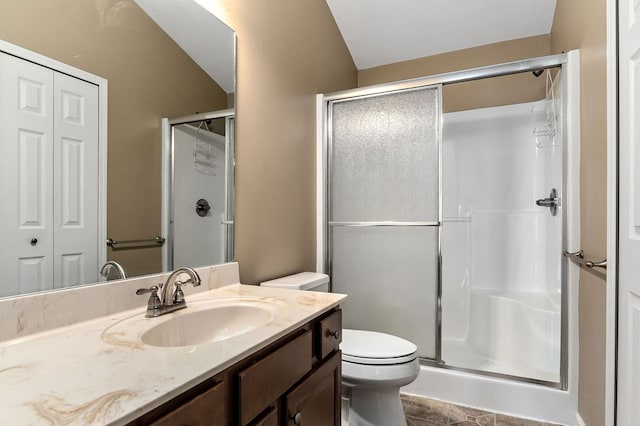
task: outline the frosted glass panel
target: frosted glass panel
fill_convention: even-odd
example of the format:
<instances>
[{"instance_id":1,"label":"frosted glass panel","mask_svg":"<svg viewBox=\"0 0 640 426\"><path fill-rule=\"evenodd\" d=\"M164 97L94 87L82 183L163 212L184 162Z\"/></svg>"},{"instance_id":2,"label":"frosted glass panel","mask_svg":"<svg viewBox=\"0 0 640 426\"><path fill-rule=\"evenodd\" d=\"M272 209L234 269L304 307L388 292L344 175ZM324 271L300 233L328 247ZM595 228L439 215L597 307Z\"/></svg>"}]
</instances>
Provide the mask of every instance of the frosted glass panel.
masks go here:
<instances>
[{"instance_id":1,"label":"frosted glass panel","mask_svg":"<svg viewBox=\"0 0 640 426\"><path fill-rule=\"evenodd\" d=\"M331 148L331 208L330 221L348 222L357 221L438 221L438 181L439 99L439 87L430 88L333 103L332 107Z\"/></svg>"},{"instance_id":2,"label":"frosted glass panel","mask_svg":"<svg viewBox=\"0 0 640 426\"><path fill-rule=\"evenodd\" d=\"M438 227L395 227L332 227L332 277L333 291L350 295L343 304L343 327L379 331L399 336L415 343L418 347L419 357L436 358L436 313L438 257Z\"/></svg>"}]
</instances>

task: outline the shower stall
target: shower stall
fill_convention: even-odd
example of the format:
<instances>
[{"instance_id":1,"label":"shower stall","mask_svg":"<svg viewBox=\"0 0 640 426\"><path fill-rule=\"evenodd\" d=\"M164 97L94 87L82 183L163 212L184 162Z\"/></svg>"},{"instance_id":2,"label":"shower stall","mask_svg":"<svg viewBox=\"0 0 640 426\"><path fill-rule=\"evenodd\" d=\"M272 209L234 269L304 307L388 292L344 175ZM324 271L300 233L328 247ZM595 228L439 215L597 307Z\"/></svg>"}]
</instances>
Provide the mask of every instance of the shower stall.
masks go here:
<instances>
[{"instance_id":1,"label":"shower stall","mask_svg":"<svg viewBox=\"0 0 640 426\"><path fill-rule=\"evenodd\" d=\"M167 235L167 243L163 248L163 270L173 270L182 266L196 267L227 262L234 258L234 179L235 173L234 111L230 109L171 119L163 119L163 209L162 213L163 235Z\"/></svg>"},{"instance_id":2,"label":"shower stall","mask_svg":"<svg viewBox=\"0 0 640 426\"><path fill-rule=\"evenodd\" d=\"M318 96L319 115L318 174L318 269L330 273L332 291L350 294L343 306L343 325L347 328L376 330L400 336L417 344L422 366L419 378L404 391L433 398L543 420L574 424L577 403L575 393L576 269L562 255L578 247L577 159L578 155L578 96L577 51L564 54L462 71ZM538 88L517 96L505 92L497 101L481 96L473 99L474 84L498 91L510 78Z\"/></svg>"}]
</instances>

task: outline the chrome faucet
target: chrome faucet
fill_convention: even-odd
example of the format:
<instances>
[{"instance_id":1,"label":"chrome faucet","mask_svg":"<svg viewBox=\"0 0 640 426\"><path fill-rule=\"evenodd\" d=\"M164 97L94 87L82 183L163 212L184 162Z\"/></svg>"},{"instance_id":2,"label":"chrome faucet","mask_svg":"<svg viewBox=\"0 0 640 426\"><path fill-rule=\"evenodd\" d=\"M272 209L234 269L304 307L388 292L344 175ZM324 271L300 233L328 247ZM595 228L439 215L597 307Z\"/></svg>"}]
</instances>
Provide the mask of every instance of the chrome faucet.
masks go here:
<instances>
[{"instance_id":1,"label":"chrome faucet","mask_svg":"<svg viewBox=\"0 0 640 426\"><path fill-rule=\"evenodd\" d=\"M151 293L148 303L146 317L155 317L181 309L186 308L186 302L184 298L184 294L181 288L182 285L191 283L195 288L201 284L201 278L194 269L187 267L181 267L170 274L164 284L160 284L157 286L152 286L147 289L143 288L136 291L137 295ZM182 274L190 276L186 281L178 281L177 277ZM161 297L157 295L159 290L161 290Z\"/></svg>"},{"instance_id":2,"label":"chrome faucet","mask_svg":"<svg viewBox=\"0 0 640 426\"><path fill-rule=\"evenodd\" d=\"M127 277L123 267L119 263L115 261L107 261L102 267L100 271L100 275L107 278L111 270L115 270L117 274L117 279L126 279Z\"/></svg>"}]
</instances>

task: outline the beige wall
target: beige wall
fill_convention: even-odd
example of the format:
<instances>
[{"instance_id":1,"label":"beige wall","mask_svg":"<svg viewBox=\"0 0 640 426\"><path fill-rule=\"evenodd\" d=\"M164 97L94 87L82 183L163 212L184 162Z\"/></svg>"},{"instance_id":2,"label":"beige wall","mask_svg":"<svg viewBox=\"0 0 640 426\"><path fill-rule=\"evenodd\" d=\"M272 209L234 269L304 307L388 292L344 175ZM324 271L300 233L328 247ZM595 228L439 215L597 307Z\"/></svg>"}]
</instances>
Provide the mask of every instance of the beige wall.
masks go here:
<instances>
[{"instance_id":1,"label":"beige wall","mask_svg":"<svg viewBox=\"0 0 640 426\"><path fill-rule=\"evenodd\" d=\"M550 55L550 39L548 35L542 35L456 51L358 71L358 86L365 86L437 74L529 58ZM443 91L443 108L445 112L459 111L540 100L545 97L545 81L543 77L537 78L530 73L521 74L444 86Z\"/></svg>"},{"instance_id":2,"label":"beige wall","mask_svg":"<svg viewBox=\"0 0 640 426\"><path fill-rule=\"evenodd\" d=\"M601 260L606 257L606 42L606 0L583 1L577 0L562 0L557 3L556 13L551 35L553 53L579 48L581 52L581 188L581 247L589 259ZM604 425L605 380L605 303L606 299L604 276L583 269L580 276L579 301L579 411L588 426Z\"/></svg>"},{"instance_id":3,"label":"beige wall","mask_svg":"<svg viewBox=\"0 0 640 426\"><path fill-rule=\"evenodd\" d=\"M275 1L227 0L222 2L220 14L237 32L237 81L236 106L237 168L236 257L239 262L242 283L258 283L266 279L306 270L315 270L315 94L356 87L356 69L324 0L281 0Z\"/></svg>"},{"instance_id":4,"label":"beige wall","mask_svg":"<svg viewBox=\"0 0 640 426\"><path fill-rule=\"evenodd\" d=\"M226 108L227 94L213 81L131 0L104 2L81 0L3 0L0 16L0 38L108 79L108 236L117 239L131 239L148 238L160 234L161 180L160 148L161 144L160 118L173 117ZM161 267L160 249L150 249L109 251L108 256L121 262L131 276L159 271Z\"/></svg>"}]
</instances>

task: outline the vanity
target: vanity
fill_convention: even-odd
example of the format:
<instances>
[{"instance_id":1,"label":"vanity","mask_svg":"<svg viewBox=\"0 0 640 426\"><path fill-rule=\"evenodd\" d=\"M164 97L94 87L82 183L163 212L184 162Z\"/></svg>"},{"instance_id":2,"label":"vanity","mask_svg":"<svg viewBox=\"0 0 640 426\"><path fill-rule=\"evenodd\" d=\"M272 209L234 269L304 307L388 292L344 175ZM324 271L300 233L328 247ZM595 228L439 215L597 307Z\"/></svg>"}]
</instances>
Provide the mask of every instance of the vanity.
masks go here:
<instances>
[{"instance_id":1,"label":"vanity","mask_svg":"<svg viewBox=\"0 0 640 426\"><path fill-rule=\"evenodd\" d=\"M150 412L131 422L132 425L173 425L177 424L200 425L293 425L297 424L340 425L340 364L339 339L332 337L340 331L341 313L340 309L334 309L302 326L265 348L239 362Z\"/></svg>"},{"instance_id":2,"label":"vanity","mask_svg":"<svg viewBox=\"0 0 640 426\"><path fill-rule=\"evenodd\" d=\"M135 296L135 289L159 284L168 274L140 278L0 301L0 315L6 319L13 313L16 319L10 328L5 320L0 328L0 411L10 424L255 425L340 424L340 364L341 313L339 306L345 295L286 290L238 284L237 263L196 269L202 278L202 288L184 288L187 308L155 318L145 318L146 297ZM46 309L54 304L70 310L58 309L54 315Z\"/></svg>"}]
</instances>

